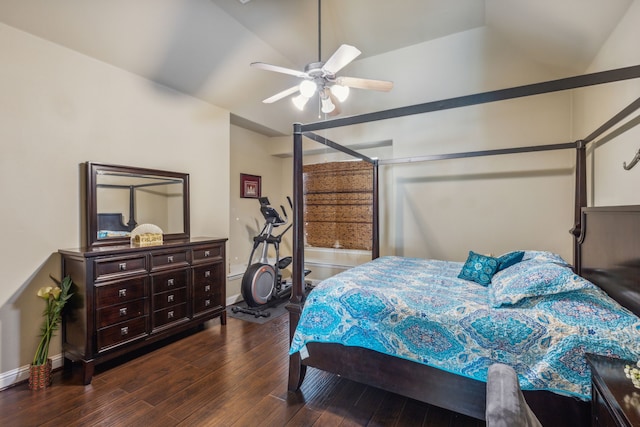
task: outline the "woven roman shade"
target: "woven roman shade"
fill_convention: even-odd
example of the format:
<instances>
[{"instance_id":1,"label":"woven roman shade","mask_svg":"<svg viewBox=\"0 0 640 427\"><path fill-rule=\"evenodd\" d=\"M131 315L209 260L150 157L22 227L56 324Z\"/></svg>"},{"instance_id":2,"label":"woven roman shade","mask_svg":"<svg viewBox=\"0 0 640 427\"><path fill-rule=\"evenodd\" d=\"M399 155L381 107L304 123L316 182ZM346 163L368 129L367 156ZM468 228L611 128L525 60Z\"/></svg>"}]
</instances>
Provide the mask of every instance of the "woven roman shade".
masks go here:
<instances>
[{"instance_id":1,"label":"woven roman shade","mask_svg":"<svg viewBox=\"0 0 640 427\"><path fill-rule=\"evenodd\" d=\"M307 165L303 166L303 179L305 229L306 245L316 247L372 250L372 209L373 168L371 164L364 162L331 162L326 163Z\"/></svg>"}]
</instances>

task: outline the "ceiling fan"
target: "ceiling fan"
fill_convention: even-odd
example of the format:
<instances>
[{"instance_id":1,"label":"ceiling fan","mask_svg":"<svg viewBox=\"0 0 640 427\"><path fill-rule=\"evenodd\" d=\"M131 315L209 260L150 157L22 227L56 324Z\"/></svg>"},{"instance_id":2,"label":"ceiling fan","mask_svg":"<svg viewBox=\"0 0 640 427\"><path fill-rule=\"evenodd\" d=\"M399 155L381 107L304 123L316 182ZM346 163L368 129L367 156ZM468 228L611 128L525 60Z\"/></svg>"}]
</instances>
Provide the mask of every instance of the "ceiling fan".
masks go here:
<instances>
[{"instance_id":1,"label":"ceiling fan","mask_svg":"<svg viewBox=\"0 0 640 427\"><path fill-rule=\"evenodd\" d=\"M339 114L338 102L344 102L349 94L349 88L363 89L381 91L390 91L394 84L389 81L365 79L356 77L336 76L338 72L362 53L352 45L342 44L326 62L321 62L321 0L318 0L318 61L307 64L303 71L296 70L260 62L254 62L249 65L261 69L295 76L304 80L300 84L289 88L261 101L269 104L299 92L299 94L291 99L296 107L302 110L310 98L314 96L316 92L320 95L321 111L326 114L335 115Z\"/></svg>"}]
</instances>

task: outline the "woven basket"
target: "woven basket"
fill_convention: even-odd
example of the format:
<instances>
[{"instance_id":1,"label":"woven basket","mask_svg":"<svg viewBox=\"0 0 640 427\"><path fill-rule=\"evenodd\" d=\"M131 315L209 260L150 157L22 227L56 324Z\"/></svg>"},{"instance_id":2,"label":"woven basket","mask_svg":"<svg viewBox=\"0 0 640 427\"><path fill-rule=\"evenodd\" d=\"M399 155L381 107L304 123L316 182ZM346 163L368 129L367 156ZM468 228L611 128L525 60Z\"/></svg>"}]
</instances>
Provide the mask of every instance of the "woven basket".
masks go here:
<instances>
[{"instance_id":1,"label":"woven basket","mask_svg":"<svg viewBox=\"0 0 640 427\"><path fill-rule=\"evenodd\" d=\"M51 374L52 370L52 360L48 358L46 363L42 365L30 365L29 374L29 379L28 383L31 390L39 390L48 387L52 384L52 378Z\"/></svg>"}]
</instances>

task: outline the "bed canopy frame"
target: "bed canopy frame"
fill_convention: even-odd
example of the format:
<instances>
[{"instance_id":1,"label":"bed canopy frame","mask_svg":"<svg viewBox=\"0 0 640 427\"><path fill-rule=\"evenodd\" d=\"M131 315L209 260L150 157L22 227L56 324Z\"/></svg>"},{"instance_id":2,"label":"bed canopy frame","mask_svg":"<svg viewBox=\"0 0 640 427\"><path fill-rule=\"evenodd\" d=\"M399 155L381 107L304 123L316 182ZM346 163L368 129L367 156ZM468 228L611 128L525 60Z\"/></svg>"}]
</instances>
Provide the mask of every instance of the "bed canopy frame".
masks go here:
<instances>
[{"instance_id":1,"label":"bed canopy frame","mask_svg":"<svg viewBox=\"0 0 640 427\"><path fill-rule=\"evenodd\" d=\"M287 308L290 314L290 339L294 333L304 305L304 243L303 170L303 136L373 165L373 183L372 258L379 258L379 203L378 166L384 165L543 151L571 149L576 150L574 217L574 223L570 232L574 237L574 266L577 272L596 282L603 277L601 269L583 268L581 257L587 214L595 208L587 208L587 196L586 149L588 145L640 108L640 97L634 101L583 139L567 143L488 150L381 160L373 159L315 133L317 131L401 117L536 95L632 79L640 78L640 65L617 69L414 105L309 124L296 123L293 127L293 236L293 291ZM304 379L306 367L310 366L338 374L350 379L400 394L480 419L484 419L484 383L457 376L434 368L360 348L329 344L310 343L308 347L310 355L303 361L298 353L290 355L289 390L296 391ZM567 421L581 425L588 423L589 403L543 391L526 392L527 399L545 425L561 424ZM640 294L622 303L640 316ZM640 244L631 242L632 249L640 261ZM640 224L640 207L622 208L636 213ZM594 214L591 227L595 230L597 221ZM633 279L637 293L640 287ZM558 422L557 415L566 417ZM610 293L606 286L596 283Z\"/></svg>"}]
</instances>

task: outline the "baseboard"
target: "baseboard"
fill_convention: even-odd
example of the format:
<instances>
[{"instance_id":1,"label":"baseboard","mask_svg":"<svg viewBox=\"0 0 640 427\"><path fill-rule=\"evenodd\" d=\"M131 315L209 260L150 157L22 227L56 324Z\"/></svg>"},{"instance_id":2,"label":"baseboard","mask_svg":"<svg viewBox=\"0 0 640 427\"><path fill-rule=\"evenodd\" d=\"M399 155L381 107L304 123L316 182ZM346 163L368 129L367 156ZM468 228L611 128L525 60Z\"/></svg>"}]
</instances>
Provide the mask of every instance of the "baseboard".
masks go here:
<instances>
[{"instance_id":1,"label":"baseboard","mask_svg":"<svg viewBox=\"0 0 640 427\"><path fill-rule=\"evenodd\" d=\"M10 371L0 373L0 390L10 387L24 381L28 380L29 376L29 365L25 365ZM52 365L53 369L57 369L63 367L63 358L62 354L60 354L50 357L52 360Z\"/></svg>"},{"instance_id":2,"label":"baseboard","mask_svg":"<svg viewBox=\"0 0 640 427\"><path fill-rule=\"evenodd\" d=\"M243 301L242 295L241 294L238 294L234 295L227 297L226 302L226 306L229 306L239 302Z\"/></svg>"}]
</instances>

